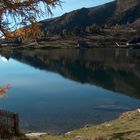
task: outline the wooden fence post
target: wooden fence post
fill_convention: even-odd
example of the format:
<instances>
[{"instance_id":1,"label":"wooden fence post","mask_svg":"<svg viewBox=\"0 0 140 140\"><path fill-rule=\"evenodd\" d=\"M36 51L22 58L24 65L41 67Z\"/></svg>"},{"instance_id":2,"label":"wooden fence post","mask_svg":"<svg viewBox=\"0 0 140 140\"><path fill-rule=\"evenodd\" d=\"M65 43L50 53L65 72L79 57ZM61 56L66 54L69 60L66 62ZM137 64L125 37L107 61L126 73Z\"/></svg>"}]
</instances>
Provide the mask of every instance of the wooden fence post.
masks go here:
<instances>
[{"instance_id":1,"label":"wooden fence post","mask_svg":"<svg viewBox=\"0 0 140 140\"><path fill-rule=\"evenodd\" d=\"M19 135L20 132L19 127L19 118L17 113L14 113L3 110L0 110L0 136L3 136L11 134L14 135L12 134L17 135Z\"/></svg>"},{"instance_id":2,"label":"wooden fence post","mask_svg":"<svg viewBox=\"0 0 140 140\"><path fill-rule=\"evenodd\" d=\"M19 133L19 119L18 114L14 114L14 126L15 134L18 135Z\"/></svg>"}]
</instances>

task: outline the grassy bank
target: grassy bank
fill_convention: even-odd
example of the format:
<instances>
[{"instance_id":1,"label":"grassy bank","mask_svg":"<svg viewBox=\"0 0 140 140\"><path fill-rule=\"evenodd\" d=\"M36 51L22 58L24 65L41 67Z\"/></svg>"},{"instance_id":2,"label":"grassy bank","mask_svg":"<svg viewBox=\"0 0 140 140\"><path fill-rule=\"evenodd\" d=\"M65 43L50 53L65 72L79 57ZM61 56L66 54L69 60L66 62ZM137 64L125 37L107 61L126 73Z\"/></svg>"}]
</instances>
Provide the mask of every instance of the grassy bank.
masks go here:
<instances>
[{"instance_id":1,"label":"grassy bank","mask_svg":"<svg viewBox=\"0 0 140 140\"><path fill-rule=\"evenodd\" d=\"M115 37L108 35L109 36L97 35L84 35L82 36L69 36L64 38L60 38L55 40L47 41L37 41L37 42L33 40L24 41L23 44L19 45L9 45L2 47L0 47L0 50L18 49L45 49L66 48L75 48L77 45L78 40L83 40L87 42L88 46L88 48L103 47L116 47L115 41L116 43L117 41L120 45L120 47L124 46L125 48L126 46L127 39Z\"/></svg>"},{"instance_id":2,"label":"grassy bank","mask_svg":"<svg viewBox=\"0 0 140 140\"><path fill-rule=\"evenodd\" d=\"M137 109L136 111L128 112L123 114L117 119L113 121L102 123L104 124L96 125L88 125L83 128L79 129L80 130L75 130L66 134L58 136L54 136L47 134L38 138L31 138L31 140L37 139L38 140L140 140L140 113Z\"/></svg>"}]
</instances>

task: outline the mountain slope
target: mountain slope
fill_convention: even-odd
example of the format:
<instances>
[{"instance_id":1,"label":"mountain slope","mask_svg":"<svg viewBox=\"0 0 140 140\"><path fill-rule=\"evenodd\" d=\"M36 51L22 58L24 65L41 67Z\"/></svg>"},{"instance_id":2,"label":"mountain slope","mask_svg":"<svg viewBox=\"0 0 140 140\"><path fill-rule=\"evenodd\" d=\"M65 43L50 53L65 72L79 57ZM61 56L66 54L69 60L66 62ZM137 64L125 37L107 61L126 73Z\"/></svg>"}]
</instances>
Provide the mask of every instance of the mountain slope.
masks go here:
<instances>
[{"instance_id":1,"label":"mountain slope","mask_svg":"<svg viewBox=\"0 0 140 140\"><path fill-rule=\"evenodd\" d=\"M85 28L94 24L96 24L100 26L103 25L107 24L108 25L123 24L132 23L139 19L140 19L140 1L138 0L117 0L106 4L91 8L84 8L67 13L59 17L48 20L45 20L40 22L41 28L43 31L46 30L56 33L58 33L64 29L68 31L70 31L77 27L80 28Z\"/></svg>"},{"instance_id":2,"label":"mountain slope","mask_svg":"<svg viewBox=\"0 0 140 140\"><path fill-rule=\"evenodd\" d=\"M111 18L110 16L109 23L114 24L123 24L132 23L136 21L136 20L140 18L140 1L138 0L117 0L116 6L116 10L115 10L113 15Z\"/></svg>"}]
</instances>

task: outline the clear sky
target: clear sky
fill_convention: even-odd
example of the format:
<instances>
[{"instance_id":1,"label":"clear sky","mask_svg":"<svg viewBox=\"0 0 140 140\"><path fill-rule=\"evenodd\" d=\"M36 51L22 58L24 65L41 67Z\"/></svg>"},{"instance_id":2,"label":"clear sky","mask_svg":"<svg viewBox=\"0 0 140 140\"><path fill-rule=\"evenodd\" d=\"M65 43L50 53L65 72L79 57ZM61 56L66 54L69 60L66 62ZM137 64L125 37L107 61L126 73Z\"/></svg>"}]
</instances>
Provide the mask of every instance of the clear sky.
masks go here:
<instances>
[{"instance_id":1,"label":"clear sky","mask_svg":"<svg viewBox=\"0 0 140 140\"><path fill-rule=\"evenodd\" d=\"M58 16L62 15L63 14L71 11L77 9L84 7L92 7L103 4L114 0L60 0L64 2L62 5L62 10L61 8L57 6L57 8L55 9L53 9L53 13L55 17Z\"/></svg>"}]
</instances>

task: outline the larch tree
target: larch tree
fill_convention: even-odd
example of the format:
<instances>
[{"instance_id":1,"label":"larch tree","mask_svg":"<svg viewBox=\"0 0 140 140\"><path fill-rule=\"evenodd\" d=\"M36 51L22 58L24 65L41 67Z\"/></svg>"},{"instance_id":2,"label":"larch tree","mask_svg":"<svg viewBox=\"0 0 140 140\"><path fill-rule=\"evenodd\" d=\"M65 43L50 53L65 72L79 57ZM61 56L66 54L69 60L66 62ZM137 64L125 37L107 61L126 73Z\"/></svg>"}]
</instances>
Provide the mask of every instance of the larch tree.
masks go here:
<instances>
[{"instance_id":1,"label":"larch tree","mask_svg":"<svg viewBox=\"0 0 140 140\"><path fill-rule=\"evenodd\" d=\"M11 36L11 32L15 31L19 26L22 27L26 26L27 25L35 25L33 28L38 27L35 24L37 20L38 19L45 15L43 14L49 13L47 14L52 14L52 12L51 8L53 8L58 5L60 6L61 4L60 0L0 0L0 36Z\"/></svg>"},{"instance_id":2,"label":"larch tree","mask_svg":"<svg viewBox=\"0 0 140 140\"><path fill-rule=\"evenodd\" d=\"M35 23L38 21L36 20L40 18L46 14L52 14L51 8L53 8L58 5L61 6L61 4L60 0L0 0L0 37L11 37L13 36L13 32L16 32L18 36L19 35L24 36L28 36L31 34L32 30L37 31L33 33L36 35L37 32L39 32L39 28L38 27ZM0 87L0 94L5 94L7 89L11 86L7 85L3 87ZM27 25L32 25L27 27L28 28L17 29L17 27L23 27ZM43 7L41 6L39 5L43 5ZM28 35L26 34L31 33Z\"/></svg>"}]
</instances>

